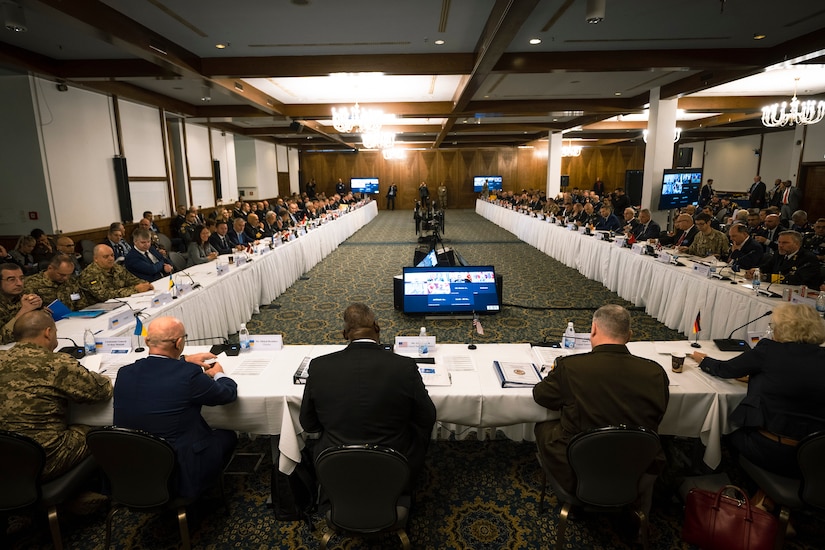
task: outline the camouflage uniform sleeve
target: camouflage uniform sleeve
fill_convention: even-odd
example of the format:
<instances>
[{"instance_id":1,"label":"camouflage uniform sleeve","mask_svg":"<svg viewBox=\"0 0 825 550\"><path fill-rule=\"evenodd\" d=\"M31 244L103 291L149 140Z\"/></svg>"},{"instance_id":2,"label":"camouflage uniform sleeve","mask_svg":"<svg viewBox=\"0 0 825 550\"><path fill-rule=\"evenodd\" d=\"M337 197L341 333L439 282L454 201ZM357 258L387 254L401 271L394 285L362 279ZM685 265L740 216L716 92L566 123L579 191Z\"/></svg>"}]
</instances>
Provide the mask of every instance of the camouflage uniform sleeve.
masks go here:
<instances>
[{"instance_id":1,"label":"camouflage uniform sleeve","mask_svg":"<svg viewBox=\"0 0 825 550\"><path fill-rule=\"evenodd\" d=\"M56 388L72 401L79 403L89 403L103 401L110 399L113 393L113 388L109 378L94 372L89 371L68 355L60 353L54 353L52 363L56 374L54 382Z\"/></svg>"},{"instance_id":2,"label":"camouflage uniform sleeve","mask_svg":"<svg viewBox=\"0 0 825 550\"><path fill-rule=\"evenodd\" d=\"M141 279L121 266L115 266L122 275L122 286L130 292L124 296L128 296L137 292L135 288L136 285L147 282L145 280Z\"/></svg>"},{"instance_id":3,"label":"camouflage uniform sleeve","mask_svg":"<svg viewBox=\"0 0 825 550\"><path fill-rule=\"evenodd\" d=\"M6 300L4 296L0 296L0 343L7 344L14 341L12 334L14 324L16 320L15 317L20 308L19 300L15 301Z\"/></svg>"}]
</instances>

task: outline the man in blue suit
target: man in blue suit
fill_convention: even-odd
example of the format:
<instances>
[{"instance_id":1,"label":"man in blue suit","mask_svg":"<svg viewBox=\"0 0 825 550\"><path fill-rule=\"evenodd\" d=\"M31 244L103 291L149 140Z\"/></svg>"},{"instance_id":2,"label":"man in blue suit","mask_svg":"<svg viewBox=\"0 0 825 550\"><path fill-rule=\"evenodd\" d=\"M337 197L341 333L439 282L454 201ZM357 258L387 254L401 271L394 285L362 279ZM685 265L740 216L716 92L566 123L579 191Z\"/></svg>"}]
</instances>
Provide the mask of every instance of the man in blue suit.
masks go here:
<instances>
[{"instance_id":1,"label":"man in blue suit","mask_svg":"<svg viewBox=\"0 0 825 550\"><path fill-rule=\"evenodd\" d=\"M245 232L246 222L243 218L234 218L232 230L228 231L227 236L231 245L235 248L244 247L252 242Z\"/></svg>"},{"instance_id":2,"label":"man in blue suit","mask_svg":"<svg viewBox=\"0 0 825 550\"><path fill-rule=\"evenodd\" d=\"M125 268L138 277L149 282L153 282L170 274L174 268L169 259L160 252L152 243L150 230L139 228L133 232L133 241L134 247L127 253L124 264Z\"/></svg>"},{"instance_id":3,"label":"man in blue suit","mask_svg":"<svg viewBox=\"0 0 825 550\"><path fill-rule=\"evenodd\" d=\"M203 361L216 357L210 353L193 354L184 358L181 353L185 345L185 331L182 322L172 317L162 317L153 321L148 328L146 340L150 356L119 369L114 394L114 422L117 426L143 430L161 437L170 443L175 450L179 468L178 479L179 495L186 497L198 496L221 473L230 460L237 442L236 433L230 430L213 430L200 415L201 407L227 404L237 400L237 383L225 374L219 363L207 364Z\"/></svg>"}]
</instances>

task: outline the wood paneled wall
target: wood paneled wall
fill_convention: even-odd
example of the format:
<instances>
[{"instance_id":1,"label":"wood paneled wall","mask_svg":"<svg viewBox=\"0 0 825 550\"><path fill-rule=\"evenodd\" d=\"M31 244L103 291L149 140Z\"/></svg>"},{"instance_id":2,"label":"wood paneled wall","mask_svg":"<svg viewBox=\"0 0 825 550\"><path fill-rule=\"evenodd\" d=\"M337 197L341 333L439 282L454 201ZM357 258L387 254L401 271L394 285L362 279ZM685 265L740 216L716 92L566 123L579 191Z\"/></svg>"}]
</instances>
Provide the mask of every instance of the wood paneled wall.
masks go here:
<instances>
[{"instance_id":1,"label":"wood paneled wall","mask_svg":"<svg viewBox=\"0 0 825 550\"><path fill-rule=\"evenodd\" d=\"M355 153L324 153L302 152L300 158L302 192L308 179L315 178L318 192L333 194L336 181L340 178L348 185L351 177L379 177L380 183L379 208L384 208L386 192L393 181L398 185L399 193L396 203L397 208L412 209L418 196L417 188L422 180L427 182L431 196L435 196L441 182L447 187L448 208L473 208L477 194L473 191L472 178L477 175L502 175L504 189L516 191L523 189L546 189L546 155L536 154L536 148L505 148L408 151L403 160L385 160L380 152L366 151ZM624 186L625 170L642 170L644 166L644 147L635 145L585 147L580 157L563 158L562 173L569 175L571 185L589 189L597 177L601 177L608 190Z\"/></svg>"}]
</instances>

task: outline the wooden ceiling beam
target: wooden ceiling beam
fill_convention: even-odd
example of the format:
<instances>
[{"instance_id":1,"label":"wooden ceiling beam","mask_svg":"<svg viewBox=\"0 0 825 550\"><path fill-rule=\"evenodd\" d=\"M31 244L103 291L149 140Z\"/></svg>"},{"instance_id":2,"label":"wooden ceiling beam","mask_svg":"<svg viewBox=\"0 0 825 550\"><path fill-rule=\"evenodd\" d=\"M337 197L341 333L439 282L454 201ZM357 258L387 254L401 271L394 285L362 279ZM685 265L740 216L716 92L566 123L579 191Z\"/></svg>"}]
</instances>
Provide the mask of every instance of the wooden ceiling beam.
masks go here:
<instances>
[{"instance_id":1,"label":"wooden ceiling beam","mask_svg":"<svg viewBox=\"0 0 825 550\"><path fill-rule=\"evenodd\" d=\"M197 108L191 104L168 97L125 82L113 81L90 81L78 83L78 86L111 95L121 97L145 104L158 107L168 112L175 113L186 116L197 116Z\"/></svg>"}]
</instances>

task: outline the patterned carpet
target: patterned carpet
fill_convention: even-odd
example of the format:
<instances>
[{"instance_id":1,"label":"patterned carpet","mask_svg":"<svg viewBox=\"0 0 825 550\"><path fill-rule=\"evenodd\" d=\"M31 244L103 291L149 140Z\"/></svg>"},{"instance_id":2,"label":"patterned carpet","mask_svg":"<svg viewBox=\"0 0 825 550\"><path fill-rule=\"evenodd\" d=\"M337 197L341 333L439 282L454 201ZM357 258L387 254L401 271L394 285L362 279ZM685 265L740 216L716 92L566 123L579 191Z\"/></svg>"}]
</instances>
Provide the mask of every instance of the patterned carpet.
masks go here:
<instances>
[{"instance_id":1,"label":"patterned carpet","mask_svg":"<svg viewBox=\"0 0 825 550\"><path fill-rule=\"evenodd\" d=\"M543 515L537 510L541 489L541 474L532 443L513 442L501 437L479 442L473 436L458 442L445 433L444 438L430 444L423 478L416 492L408 531L414 548L490 550L548 548L555 542L558 508L555 497L549 491ZM376 309L385 342L397 334L416 334L422 321L404 316L393 308L391 277L412 263L416 240L411 211L383 212L311 271L249 323L251 333L282 333L287 344L342 343L340 314L351 301L364 301ZM542 254L471 211L448 211L444 245L454 248L472 264L493 264L504 277L504 301L507 305L500 314L483 319L485 335L477 341L492 342L558 340L569 319L582 331L588 330L592 310L607 302L629 305L608 290ZM238 451L264 454L264 463L252 472L257 457L237 455L228 470L251 472L247 475L226 475L227 513L218 497L208 496L191 507L190 529L194 549L317 549L323 529L323 519L315 517L312 531L301 522L277 522L265 503L270 491L269 438L241 438ZM676 491L686 476L696 475L689 457L696 456L696 449L690 440L665 438L669 469L657 481L651 518L651 547L658 549L688 548L680 539L683 511ZM116 516L112 547L123 549L160 549L180 547L175 514L145 515L122 512ZM635 524L627 515L582 515L567 526L567 549L634 548ZM83 550L103 548L105 509L81 518L64 513L63 537L66 548ZM796 514L794 521L798 536L787 540L786 549L823 548L825 524L821 515ZM52 547L45 523L29 524L0 547L44 549ZM640 311L632 311L635 339L679 339L685 337L667 328ZM467 341L469 321L443 320L427 322L428 331L447 344ZM392 536L376 540L345 539L335 536L330 547L350 550L400 548L398 540ZM727 453L721 467L738 486L754 489Z\"/></svg>"}]
</instances>

